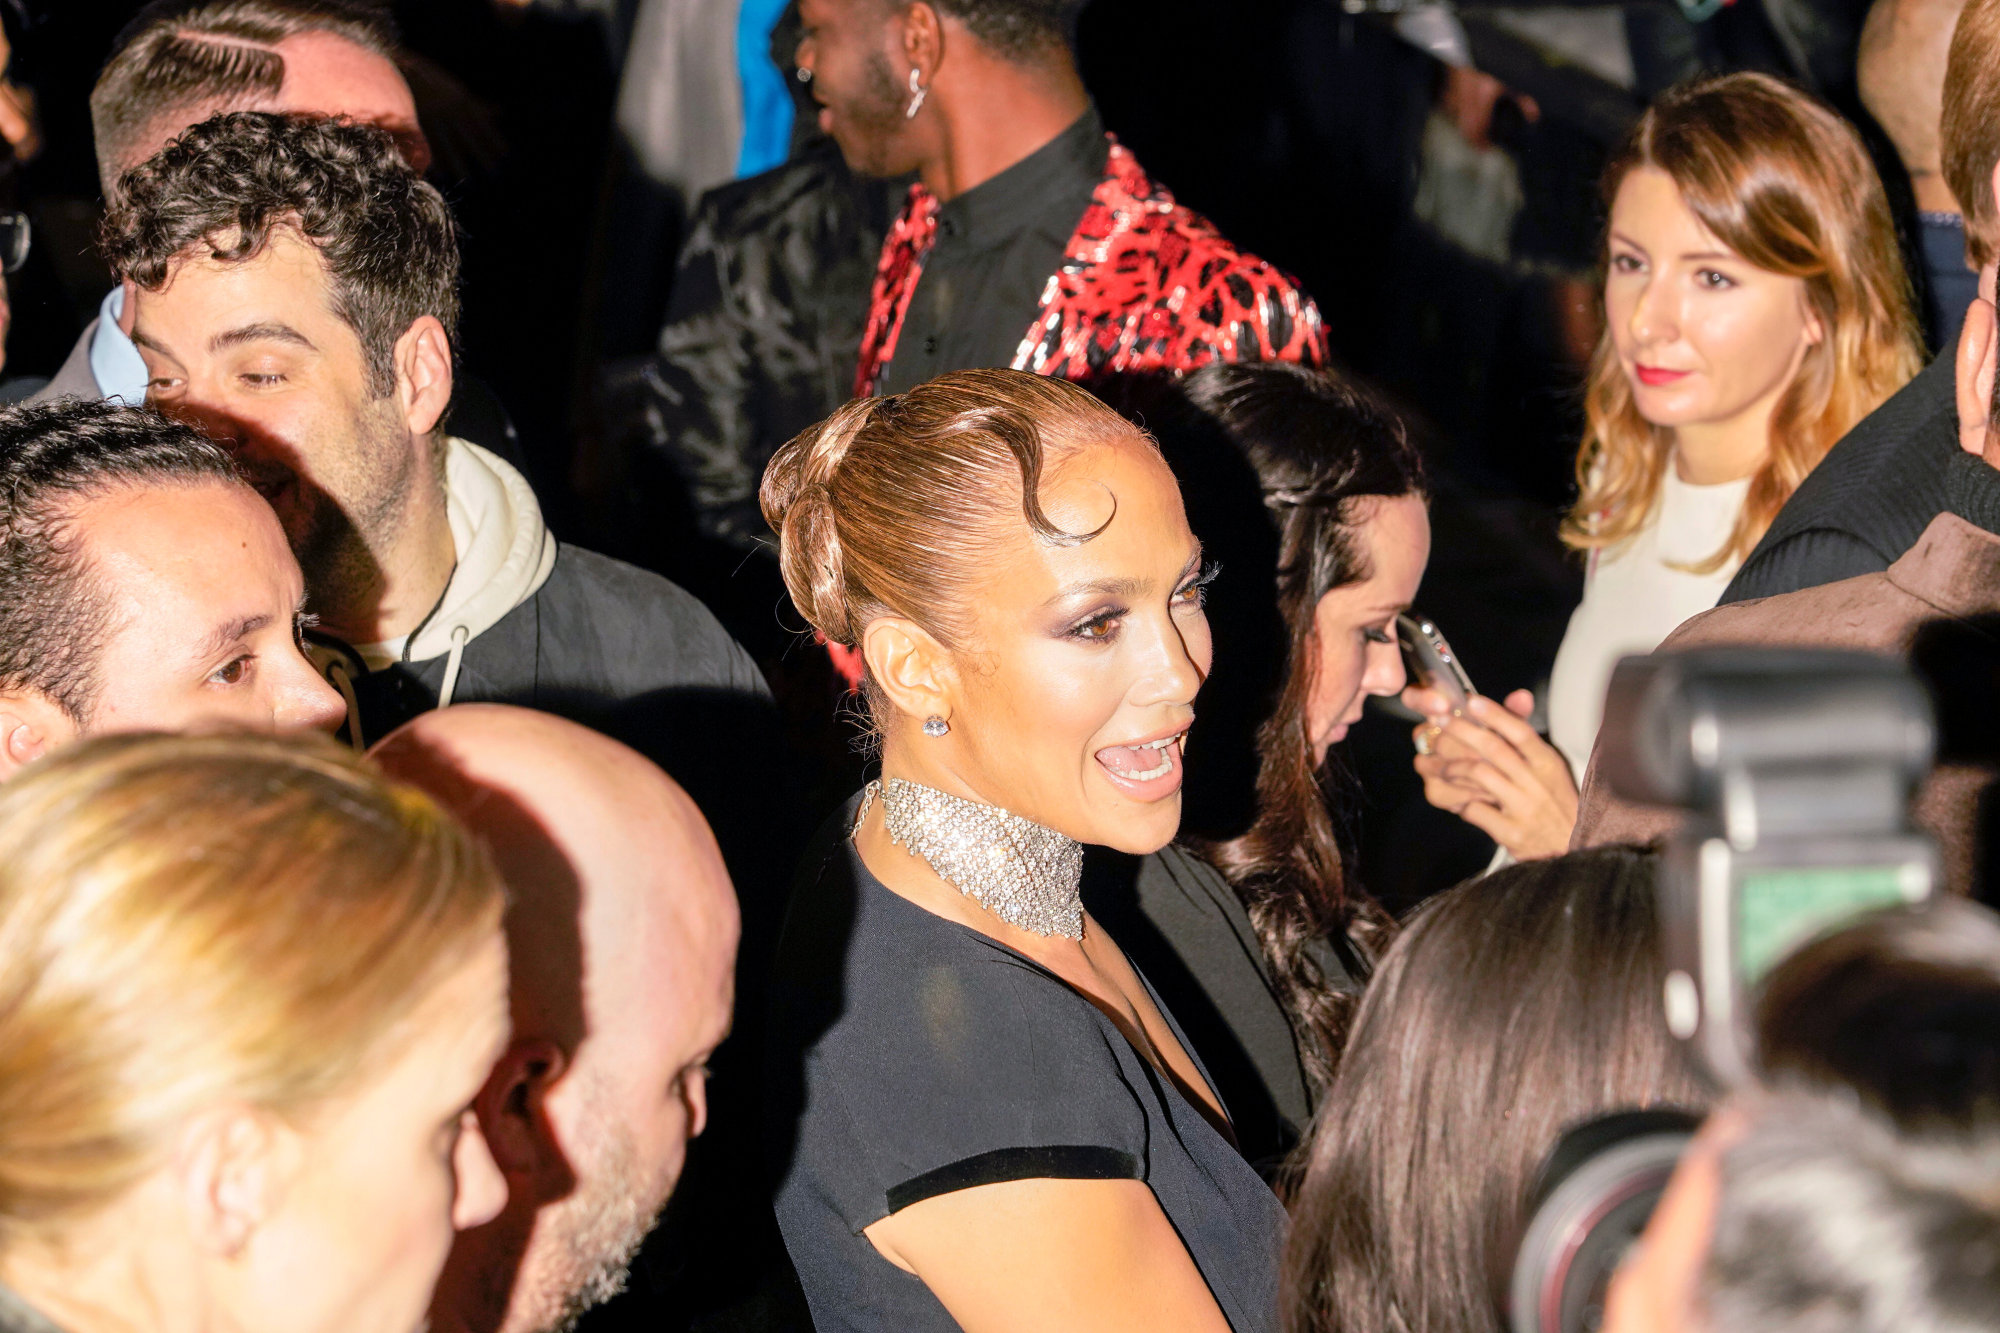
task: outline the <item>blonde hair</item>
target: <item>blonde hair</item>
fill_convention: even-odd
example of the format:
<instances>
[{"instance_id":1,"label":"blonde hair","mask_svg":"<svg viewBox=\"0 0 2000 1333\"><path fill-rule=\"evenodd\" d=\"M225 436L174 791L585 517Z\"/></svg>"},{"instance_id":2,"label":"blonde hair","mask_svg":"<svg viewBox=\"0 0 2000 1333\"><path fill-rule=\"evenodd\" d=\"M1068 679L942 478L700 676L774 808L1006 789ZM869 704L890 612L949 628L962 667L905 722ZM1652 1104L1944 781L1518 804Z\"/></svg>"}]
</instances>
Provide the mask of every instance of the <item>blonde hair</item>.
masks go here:
<instances>
[{"instance_id":1,"label":"blonde hair","mask_svg":"<svg viewBox=\"0 0 2000 1333\"><path fill-rule=\"evenodd\" d=\"M332 741L230 736L125 736L79 742L0 788L0 1244L59 1241L64 1228L109 1206L161 1164L181 1126L205 1108L236 1101L295 1121L361 1084L403 1033L405 1016L500 931L501 886L479 845L425 795L386 780Z\"/></svg>"},{"instance_id":2,"label":"blonde hair","mask_svg":"<svg viewBox=\"0 0 2000 1333\"><path fill-rule=\"evenodd\" d=\"M1883 189L1857 134L1829 107L1767 75L1745 73L1697 83L1665 93L1641 118L1604 174L1607 207L1632 169L1652 166L1672 178L1686 207L1723 243L1756 268L1801 279L1826 336L1809 349L1771 415L1769 455L1753 476L1742 510L1722 547L1692 571L1705 574L1748 554L1801 481L1848 430L1912 377L1923 363L1911 294ZM1641 417L1607 327L1596 348L1587 379L1585 439L1576 463L1580 495L1562 524L1562 538L1573 549L1599 549L1625 542L1648 523L1671 454L1672 432Z\"/></svg>"},{"instance_id":3,"label":"blonde hair","mask_svg":"<svg viewBox=\"0 0 2000 1333\"><path fill-rule=\"evenodd\" d=\"M1089 393L1067 381L1010 370L984 369L946 373L901 395L854 400L780 449L766 469L759 498L767 521L779 537L781 570L793 602L807 622L835 643L855 648L868 622L887 613L910 618L947 646L957 646L967 628L965 584L1015 519L1046 541L1070 546L1095 534L1066 534L1047 519L1039 500L1040 479L1057 452L1106 439L1152 440Z\"/></svg>"}]
</instances>

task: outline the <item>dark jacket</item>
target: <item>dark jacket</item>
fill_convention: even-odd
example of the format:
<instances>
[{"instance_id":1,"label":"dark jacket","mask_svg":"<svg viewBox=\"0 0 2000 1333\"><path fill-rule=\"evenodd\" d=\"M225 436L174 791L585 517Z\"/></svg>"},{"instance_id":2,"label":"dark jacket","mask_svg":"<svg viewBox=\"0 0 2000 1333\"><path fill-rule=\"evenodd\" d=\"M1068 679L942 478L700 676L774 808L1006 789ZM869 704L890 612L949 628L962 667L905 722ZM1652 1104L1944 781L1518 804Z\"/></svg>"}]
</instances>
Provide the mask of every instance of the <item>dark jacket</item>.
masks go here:
<instances>
[{"instance_id":1,"label":"dark jacket","mask_svg":"<svg viewBox=\"0 0 2000 1333\"><path fill-rule=\"evenodd\" d=\"M837 408L848 397L875 261L899 186L853 177L828 139L778 169L716 188L703 196L680 259L656 356L610 375L605 412L614 450L662 458L678 473L703 536L752 550L770 537L755 499L764 467L778 447Z\"/></svg>"},{"instance_id":2,"label":"dark jacket","mask_svg":"<svg viewBox=\"0 0 2000 1333\"><path fill-rule=\"evenodd\" d=\"M1930 687L1938 711L1939 761L1915 795L1912 811L1916 823L1938 839L1947 886L1962 894L1990 893L1987 792L2000 764L1991 700L1995 665L2000 655L2000 472L1959 449L1943 470L1948 507L1932 519L1909 550L1881 571L1763 599L1722 606L1688 620L1660 645L1663 652L1726 644L1856 649L1907 658ZM1676 810L1627 802L1613 793L1601 770L1601 742L1584 779L1572 847L1651 841L1676 831L1685 817Z\"/></svg>"},{"instance_id":3,"label":"dark jacket","mask_svg":"<svg viewBox=\"0 0 2000 1333\"><path fill-rule=\"evenodd\" d=\"M350 736L369 745L409 719L443 703L498 702L534 708L573 720L633 747L678 780L707 815L748 911L787 881L798 841L772 836L789 816L782 783L770 776L778 741L775 709L759 668L699 600L658 575L553 539L527 482L495 454L449 439L445 476L459 560L437 607L401 648L401 659L371 671L358 653L321 635L313 653L326 677L350 699Z\"/></svg>"},{"instance_id":4,"label":"dark jacket","mask_svg":"<svg viewBox=\"0 0 2000 1333\"><path fill-rule=\"evenodd\" d=\"M1955 349L1947 348L1922 372L1847 433L1798 487L1724 592L1720 604L1777 595L1885 570L1908 550L1938 513L1947 509L1946 469L1959 450L1955 396Z\"/></svg>"}]
</instances>

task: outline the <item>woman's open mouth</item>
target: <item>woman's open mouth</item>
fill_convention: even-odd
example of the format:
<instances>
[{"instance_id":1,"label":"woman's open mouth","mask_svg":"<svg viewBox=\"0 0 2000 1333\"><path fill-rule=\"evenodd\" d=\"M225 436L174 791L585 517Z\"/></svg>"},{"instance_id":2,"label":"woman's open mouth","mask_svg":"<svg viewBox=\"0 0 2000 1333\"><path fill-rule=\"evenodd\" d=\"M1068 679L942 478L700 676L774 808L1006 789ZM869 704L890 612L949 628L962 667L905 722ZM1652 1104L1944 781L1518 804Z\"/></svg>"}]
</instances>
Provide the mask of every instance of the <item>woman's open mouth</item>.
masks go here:
<instances>
[{"instance_id":1,"label":"woman's open mouth","mask_svg":"<svg viewBox=\"0 0 2000 1333\"><path fill-rule=\"evenodd\" d=\"M1115 786L1129 795L1144 801L1155 801L1171 795L1180 788L1183 775L1185 742L1187 727L1183 727L1170 735L1136 744L1104 747L1096 752L1095 758Z\"/></svg>"}]
</instances>

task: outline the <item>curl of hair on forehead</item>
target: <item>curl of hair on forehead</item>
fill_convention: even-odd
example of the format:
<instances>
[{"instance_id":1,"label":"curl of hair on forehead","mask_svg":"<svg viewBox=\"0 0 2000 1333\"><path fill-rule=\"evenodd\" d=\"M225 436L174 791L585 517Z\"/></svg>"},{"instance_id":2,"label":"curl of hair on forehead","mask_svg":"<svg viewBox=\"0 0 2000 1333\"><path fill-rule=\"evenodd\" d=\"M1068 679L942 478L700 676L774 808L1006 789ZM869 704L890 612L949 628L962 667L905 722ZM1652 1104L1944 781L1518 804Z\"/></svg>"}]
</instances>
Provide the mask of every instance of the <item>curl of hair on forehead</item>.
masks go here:
<instances>
[{"instance_id":1,"label":"curl of hair on forehead","mask_svg":"<svg viewBox=\"0 0 2000 1333\"><path fill-rule=\"evenodd\" d=\"M1069 533L1048 519L1039 496L1044 475L1067 454L1090 444L1123 440L1156 448L1150 438L1086 391L1068 382L1009 370L951 371L902 395L856 400L786 444L769 463L759 494L764 516L779 538L782 576L800 614L831 642L855 647L869 621L884 615L906 616L948 647L961 644L967 627L968 585L1017 520L1037 539L1057 546L1075 546L1102 532Z\"/></svg>"}]
</instances>

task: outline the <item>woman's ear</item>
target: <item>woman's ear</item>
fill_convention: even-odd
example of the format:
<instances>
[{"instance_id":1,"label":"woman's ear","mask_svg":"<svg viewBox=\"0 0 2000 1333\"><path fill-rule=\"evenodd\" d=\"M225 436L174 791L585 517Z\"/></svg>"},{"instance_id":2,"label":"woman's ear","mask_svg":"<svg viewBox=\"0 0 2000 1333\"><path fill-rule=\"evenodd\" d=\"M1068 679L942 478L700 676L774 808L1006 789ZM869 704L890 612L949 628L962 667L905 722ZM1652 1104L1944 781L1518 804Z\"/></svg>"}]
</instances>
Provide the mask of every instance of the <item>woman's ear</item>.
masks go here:
<instances>
[{"instance_id":1,"label":"woman's ear","mask_svg":"<svg viewBox=\"0 0 2000 1333\"><path fill-rule=\"evenodd\" d=\"M861 647L870 677L898 712L921 720L934 716L950 721L957 680L947 651L923 628L910 619L883 617L871 621L863 633Z\"/></svg>"},{"instance_id":2,"label":"woman's ear","mask_svg":"<svg viewBox=\"0 0 2000 1333\"><path fill-rule=\"evenodd\" d=\"M301 1160L297 1136L264 1114L245 1106L224 1106L198 1118L185 1130L175 1161L179 1191L194 1242L201 1250L221 1258L234 1258L242 1252L257 1231L276 1213L285 1189Z\"/></svg>"}]
</instances>

